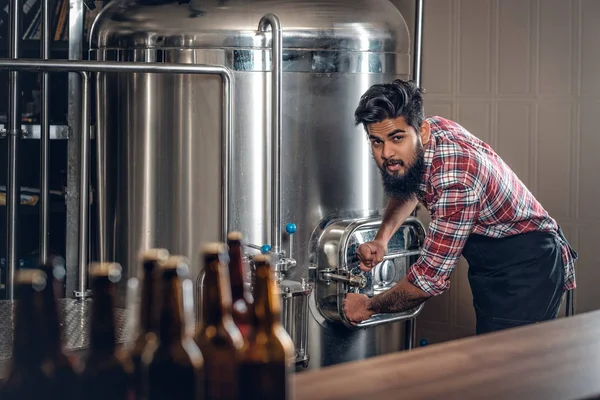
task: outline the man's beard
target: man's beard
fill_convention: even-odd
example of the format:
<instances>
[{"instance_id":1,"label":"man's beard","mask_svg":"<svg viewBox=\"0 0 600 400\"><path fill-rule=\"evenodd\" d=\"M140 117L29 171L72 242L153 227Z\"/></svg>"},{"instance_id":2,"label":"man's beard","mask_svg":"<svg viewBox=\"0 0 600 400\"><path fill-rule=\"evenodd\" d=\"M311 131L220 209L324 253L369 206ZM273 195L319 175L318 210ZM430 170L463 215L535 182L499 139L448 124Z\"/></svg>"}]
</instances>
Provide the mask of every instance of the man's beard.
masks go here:
<instances>
[{"instance_id":1,"label":"man's beard","mask_svg":"<svg viewBox=\"0 0 600 400\"><path fill-rule=\"evenodd\" d=\"M404 174L400 175L393 175L387 172L385 164L380 168L384 190L389 197L399 200L402 202L409 200L415 197L418 193L421 182L422 176L425 170L424 153L424 147L419 143L416 152L416 158L413 164L408 166Z\"/></svg>"}]
</instances>

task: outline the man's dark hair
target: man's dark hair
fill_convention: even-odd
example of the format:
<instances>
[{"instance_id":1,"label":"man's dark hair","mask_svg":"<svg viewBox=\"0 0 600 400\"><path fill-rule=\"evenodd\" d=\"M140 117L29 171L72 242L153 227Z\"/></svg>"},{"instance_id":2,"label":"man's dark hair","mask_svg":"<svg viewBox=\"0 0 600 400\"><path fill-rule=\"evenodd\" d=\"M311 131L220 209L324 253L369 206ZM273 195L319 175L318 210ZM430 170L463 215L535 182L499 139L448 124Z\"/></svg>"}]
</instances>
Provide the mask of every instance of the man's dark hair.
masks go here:
<instances>
[{"instance_id":1,"label":"man's dark hair","mask_svg":"<svg viewBox=\"0 0 600 400\"><path fill-rule=\"evenodd\" d=\"M355 111L355 126L362 123L366 131L367 124L380 122L386 119L392 119L403 117L408 125L412 126L418 134L421 125L424 118L422 91L414 82L397 79L391 83L385 84L376 84L370 87L363 95L360 99L359 104Z\"/></svg>"}]
</instances>

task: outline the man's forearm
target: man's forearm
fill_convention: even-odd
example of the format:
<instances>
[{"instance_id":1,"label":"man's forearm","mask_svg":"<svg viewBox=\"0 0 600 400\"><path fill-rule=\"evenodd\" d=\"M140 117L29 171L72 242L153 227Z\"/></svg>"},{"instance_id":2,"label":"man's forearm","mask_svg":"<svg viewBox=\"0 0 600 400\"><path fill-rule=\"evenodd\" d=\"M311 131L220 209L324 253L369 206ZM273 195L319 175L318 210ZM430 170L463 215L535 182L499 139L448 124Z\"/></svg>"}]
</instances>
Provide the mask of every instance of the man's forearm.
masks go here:
<instances>
[{"instance_id":1,"label":"man's forearm","mask_svg":"<svg viewBox=\"0 0 600 400\"><path fill-rule=\"evenodd\" d=\"M391 198L388 203L383 216L381 225L375 238L375 241L380 241L387 244L387 243L393 235L404 222L411 214L419 202L416 198L406 201L401 201Z\"/></svg>"},{"instance_id":2,"label":"man's forearm","mask_svg":"<svg viewBox=\"0 0 600 400\"><path fill-rule=\"evenodd\" d=\"M368 309L376 313L395 313L404 312L415 308L428 299L431 296L413 285L405 278L404 278L393 287L387 291L371 298L368 304Z\"/></svg>"}]
</instances>

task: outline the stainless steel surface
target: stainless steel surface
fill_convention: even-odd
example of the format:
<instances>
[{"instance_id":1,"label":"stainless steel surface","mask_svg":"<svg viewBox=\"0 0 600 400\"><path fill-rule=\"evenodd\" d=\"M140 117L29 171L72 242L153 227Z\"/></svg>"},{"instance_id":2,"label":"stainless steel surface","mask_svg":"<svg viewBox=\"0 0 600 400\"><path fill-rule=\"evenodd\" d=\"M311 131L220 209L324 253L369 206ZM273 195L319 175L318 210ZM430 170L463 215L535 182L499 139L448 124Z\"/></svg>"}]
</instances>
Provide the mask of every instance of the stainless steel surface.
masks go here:
<instances>
[{"instance_id":1,"label":"stainless steel surface","mask_svg":"<svg viewBox=\"0 0 600 400\"><path fill-rule=\"evenodd\" d=\"M98 91L115 102L99 99L99 138L106 153L100 159L111 160L112 174L104 173L100 183L105 194L101 238L107 258L132 266L141 247L160 246L192 258L192 273L201 281L201 267L197 248L203 241L216 240L222 235L216 216L226 208L230 214L228 229L242 231L252 253L263 244L277 245L274 235L282 240L281 248L290 247L297 265L282 276L282 282L306 280L312 259L311 238L323 220L379 216L387 201L363 129L353 125L353 112L361 95L373 84L409 77L411 67L408 25L396 8L385 0L357 0L350 9L345 1L240 0L226 1L211 0L192 2L193 13L186 4L151 4L147 2L118 0L110 2L95 22L91 36L91 56L97 60L146 62L152 60L191 64L216 64L232 69L234 77L235 140L232 144L231 193L226 205L216 193L221 162L214 152L220 135L218 120L209 113L219 106L219 93L214 81L206 77L183 77L177 80L150 74L103 74ZM311 356L311 365L322 366L333 360L358 359L395 350L403 334L397 323L352 331L339 322L324 321L318 310L311 308L309 345L328 343ZM271 222L275 210L271 200L274 171L270 165L274 128L272 57L273 34L257 30L257 22L267 13L280 18L282 34L282 80L280 222L293 222L299 227L291 244L289 235L274 232ZM381 343L394 343L389 349Z\"/></svg>"},{"instance_id":2,"label":"stainless steel surface","mask_svg":"<svg viewBox=\"0 0 600 400\"><path fill-rule=\"evenodd\" d=\"M311 288L306 281L299 282L295 281L284 280L278 283L281 299L281 322L292 339L295 346L295 363L305 367L309 364L308 341L308 324L307 326L308 316L309 296L311 292Z\"/></svg>"},{"instance_id":3,"label":"stainless steel surface","mask_svg":"<svg viewBox=\"0 0 600 400\"><path fill-rule=\"evenodd\" d=\"M8 104L8 151L7 176L6 237L6 297L10 300L14 299L14 274L16 269L18 257L18 210L20 195L20 187L18 178L19 154L19 145L21 128L20 85L18 71L13 71L9 73ZM13 59L19 58L21 37L21 0L9 0L9 24L8 28L9 38L9 57Z\"/></svg>"},{"instance_id":4,"label":"stainless steel surface","mask_svg":"<svg viewBox=\"0 0 600 400\"><path fill-rule=\"evenodd\" d=\"M273 14L266 14L259 22L258 30L265 33L270 26L271 30L271 113L271 183L270 187L271 193L271 244L273 253L279 254L281 250L281 214L280 210L281 198L281 154L282 128L281 124L282 110L282 38L281 25L278 17Z\"/></svg>"},{"instance_id":5,"label":"stainless steel surface","mask_svg":"<svg viewBox=\"0 0 600 400\"><path fill-rule=\"evenodd\" d=\"M81 78L78 73L68 73L68 100L67 123L71 129L72 134L67 144L67 191L65 199L66 211L66 247L65 251L66 269L66 294L71 297L77 289L78 283L78 276L80 268L78 263L79 257L80 192L81 172L81 142L83 134L82 117L82 95ZM69 0L68 35L68 59L78 61L82 59L83 30L84 20L82 0Z\"/></svg>"},{"instance_id":6,"label":"stainless steel surface","mask_svg":"<svg viewBox=\"0 0 600 400\"><path fill-rule=\"evenodd\" d=\"M307 370L313 370L332 365L365 359L375 356L403 350L405 343L405 325L410 321L388 323L365 329L352 330L348 329L342 324L326 320L316 309L314 292L309 298L309 309L311 317L309 321L309 346L310 361Z\"/></svg>"},{"instance_id":7,"label":"stainless steel surface","mask_svg":"<svg viewBox=\"0 0 600 400\"><path fill-rule=\"evenodd\" d=\"M413 71L412 78L418 87L421 85L422 57L422 47L423 25L423 14L424 0L416 0L415 14L414 37L413 64Z\"/></svg>"},{"instance_id":8,"label":"stainless steel surface","mask_svg":"<svg viewBox=\"0 0 600 400\"><path fill-rule=\"evenodd\" d=\"M49 119L49 73L42 71L41 94L41 120L40 165L41 169L40 174L40 187L41 191L40 196L40 263L44 264L47 260L48 244L48 233L49 229L48 225L49 215L49 170L49 152L50 128ZM50 0L43 0L41 6L42 10L41 33L41 59L50 59L51 33Z\"/></svg>"},{"instance_id":9,"label":"stainless steel surface","mask_svg":"<svg viewBox=\"0 0 600 400\"><path fill-rule=\"evenodd\" d=\"M251 49L270 46L269 39L263 44L262 37L257 37L256 25L264 15L272 13L279 17L283 30L283 43L286 53L290 50L321 50L322 54L328 50L345 51L396 53L405 62L409 62L408 51L410 39L407 26L402 15L390 2L383 0L356 0L350 8L347 2L336 0L229 0L225 6L221 0L192 0L191 5L192 13L188 4L161 4L154 6L141 1L114 1L106 6L97 20L90 39L90 47L103 49L164 48L197 48L218 50L225 48Z\"/></svg>"},{"instance_id":10,"label":"stainless steel surface","mask_svg":"<svg viewBox=\"0 0 600 400\"><path fill-rule=\"evenodd\" d=\"M408 320L416 317L423 308L423 304L415 309L400 313L375 315L368 320L355 325L348 321L343 310L343 302L347 293L354 292L372 296L390 289L405 276L411 260L415 260L420 255L425 237L425 227L415 217L409 217L388 242L388 257L369 272L363 274L360 270L360 262L355 252L360 244L373 240L381 223L381 217L360 219L341 219L328 221L322 232L317 231L315 235L315 274L314 279L317 310L326 318L334 322L340 322L350 329L357 329L376 326L385 323Z\"/></svg>"},{"instance_id":11,"label":"stainless steel surface","mask_svg":"<svg viewBox=\"0 0 600 400\"><path fill-rule=\"evenodd\" d=\"M77 287L74 294L78 298L84 298L91 294L87 289L88 242L89 232L89 180L90 158L90 111L91 107L90 90L90 74L87 72L81 72L82 86L82 115L81 119L82 123L81 148L80 147L81 154L80 158L81 162L80 183L79 225L78 264Z\"/></svg>"}]
</instances>

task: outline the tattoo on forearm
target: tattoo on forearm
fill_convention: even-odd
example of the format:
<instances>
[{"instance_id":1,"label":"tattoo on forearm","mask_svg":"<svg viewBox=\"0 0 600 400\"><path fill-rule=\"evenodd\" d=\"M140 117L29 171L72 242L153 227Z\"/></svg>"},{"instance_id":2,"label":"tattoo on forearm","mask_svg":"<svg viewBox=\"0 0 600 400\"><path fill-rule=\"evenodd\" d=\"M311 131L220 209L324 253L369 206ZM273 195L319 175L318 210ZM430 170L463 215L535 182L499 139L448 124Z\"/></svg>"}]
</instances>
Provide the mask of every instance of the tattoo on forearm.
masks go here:
<instances>
[{"instance_id":1,"label":"tattoo on forearm","mask_svg":"<svg viewBox=\"0 0 600 400\"><path fill-rule=\"evenodd\" d=\"M388 291L372 298L370 302L369 309L377 313L395 313L407 311L413 309L418 306L426 300L425 298L414 298L405 290L397 291L392 289Z\"/></svg>"}]
</instances>

